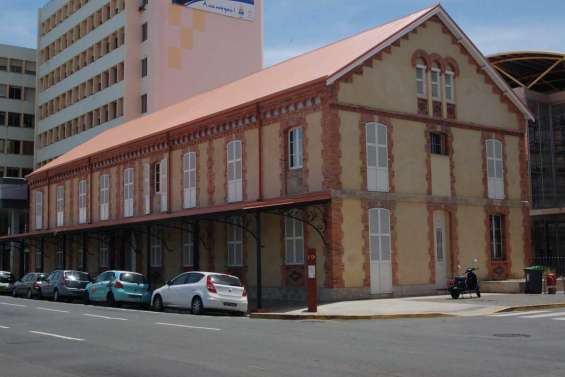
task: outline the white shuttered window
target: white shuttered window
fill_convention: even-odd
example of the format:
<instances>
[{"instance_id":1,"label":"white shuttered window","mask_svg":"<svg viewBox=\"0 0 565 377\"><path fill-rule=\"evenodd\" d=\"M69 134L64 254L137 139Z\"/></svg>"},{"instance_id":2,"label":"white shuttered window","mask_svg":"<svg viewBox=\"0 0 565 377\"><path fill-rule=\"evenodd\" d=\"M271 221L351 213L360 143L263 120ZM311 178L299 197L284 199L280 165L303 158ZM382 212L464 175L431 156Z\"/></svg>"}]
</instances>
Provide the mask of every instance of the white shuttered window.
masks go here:
<instances>
[{"instance_id":1,"label":"white shuttered window","mask_svg":"<svg viewBox=\"0 0 565 377\"><path fill-rule=\"evenodd\" d=\"M35 226L37 230L42 229L43 227L43 192L41 191L36 191L35 194Z\"/></svg>"},{"instance_id":2,"label":"white shuttered window","mask_svg":"<svg viewBox=\"0 0 565 377\"><path fill-rule=\"evenodd\" d=\"M367 176L367 187L368 191L372 191L389 192L389 187L388 160L387 126L377 123L372 122L366 124L366 142Z\"/></svg>"},{"instance_id":3,"label":"white shuttered window","mask_svg":"<svg viewBox=\"0 0 565 377\"><path fill-rule=\"evenodd\" d=\"M87 219L87 181L84 179L79 181L79 198L78 196L79 204L79 223L82 224L86 223Z\"/></svg>"},{"instance_id":4,"label":"white shuttered window","mask_svg":"<svg viewBox=\"0 0 565 377\"><path fill-rule=\"evenodd\" d=\"M58 186L56 190L56 225L59 226L63 226L64 224L64 186Z\"/></svg>"},{"instance_id":5,"label":"white shuttered window","mask_svg":"<svg viewBox=\"0 0 565 377\"><path fill-rule=\"evenodd\" d=\"M227 143L227 164L228 186L228 202L235 202L243 200L242 193L242 150L241 141L237 140Z\"/></svg>"},{"instance_id":6,"label":"white shuttered window","mask_svg":"<svg viewBox=\"0 0 565 377\"><path fill-rule=\"evenodd\" d=\"M303 222L300 220L293 217L285 217L285 243L286 265L300 265L304 264L304 239ZM295 214L291 212L288 216L294 216Z\"/></svg>"},{"instance_id":7,"label":"white shuttered window","mask_svg":"<svg viewBox=\"0 0 565 377\"><path fill-rule=\"evenodd\" d=\"M503 164L502 142L495 139L490 139L486 141L487 170L488 186L488 197L491 199L504 199L504 187Z\"/></svg>"},{"instance_id":8,"label":"white shuttered window","mask_svg":"<svg viewBox=\"0 0 565 377\"><path fill-rule=\"evenodd\" d=\"M161 160L160 165L160 192L161 212L166 212L168 209L168 161L166 158Z\"/></svg>"},{"instance_id":9,"label":"white shuttered window","mask_svg":"<svg viewBox=\"0 0 565 377\"><path fill-rule=\"evenodd\" d=\"M299 127L290 130L288 134L288 141L289 157L288 155L289 163L289 169L299 169L303 167L303 128Z\"/></svg>"},{"instance_id":10,"label":"white shuttered window","mask_svg":"<svg viewBox=\"0 0 565 377\"><path fill-rule=\"evenodd\" d=\"M380 208L374 208L369 210L369 226L370 248L370 261L391 261L391 246L390 223L390 213L388 209Z\"/></svg>"},{"instance_id":11,"label":"white shuttered window","mask_svg":"<svg viewBox=\"0 0 565 377\"><path fill-rule=\"evenodd\" d=\"M188 152L183 157L183 198L184 208L191 208L196 207L196 164L196 152Z\"/></svg>"},{"instance_id":12,"label":"white shuttered window","mask_svg":"<svg viewBox=\"0 0 565 377\"><path fill-rule=\"evenodd\" d=\"M143 183L144 205L144 213L146 214L150 214L151 212L151 203L150 199L151 195L150 176L150 164L146 163L143 166Z\"/></svg>"},{"instance_id":13,"label":"white shuttered window","mask_svg":"<svg viewBox=\"0 0 565 377\"><path fill-rule=\"evenodd\" d=\"M133 211L134 205L134 168L125 168L124 171L124 213L124 217L129 217L133 216L134 210Z\"/></svg>"},{"instance_id":14,"label":"white shuttered window","mask_svg":"<svg viewBox=\"0 0 565 377\"><path fill-rule=\"evenodd\" d=\"M101 174L99 181L99 187L100 193L99 197L100 205L100 220L104 221L109 219L109 194L110 178L109 174Z\"/></svg>"}]
</instances>

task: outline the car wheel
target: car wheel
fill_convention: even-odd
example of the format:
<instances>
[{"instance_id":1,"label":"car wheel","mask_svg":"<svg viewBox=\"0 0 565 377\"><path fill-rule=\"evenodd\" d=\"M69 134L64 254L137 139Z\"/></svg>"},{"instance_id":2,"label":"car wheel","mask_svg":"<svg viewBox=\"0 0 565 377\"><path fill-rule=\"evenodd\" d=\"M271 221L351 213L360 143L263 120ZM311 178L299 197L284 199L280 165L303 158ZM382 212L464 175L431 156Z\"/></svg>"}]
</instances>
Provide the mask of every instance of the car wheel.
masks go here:
<instances>
[{"instance_id":1,"label":"car wheel","mask_svg":"<svg viewBox=\"0 0 565 377\"><path fill-rule=\"evenodd\" d=\"M60 299L58 290L54 290L53 297L53 301L58 302Z\"/></svg>"},{"instance_id":2,"label":"car wheel","mask_svg":"<svg viewBox=\"0 0 565 377\"><path fill-rule=\"evenodd\" d=\"M163 303L162 299L160 295L156 295L153 301L153 310L158 311L163 311Z\"/></svg>"},{"instance_id":3,"label":"car wheel","mask_svg":"<svg viewBox=\"0 0 565 377\"><path fill-rule=\"evenodd\" d=\"M13 298L17 297L17 293L15 288L13 288L12 291L12 297L15 297Z\"/></svg>"},{"instance_id":4,"label":"car wheel","mask_svg":"<svg viewBox=\"0 0 565 377\"><path fill-rule=\"evenodd\" d=\"M452 292L451 293L451 297L454 299L458 299L460 294L458 293L460 292L454 292L456 291Z\"/></svg>"},{"instance_id":5,"label":"car wheel","mask_svg":"<svg viewBox=\"0 0 565 377\"><path fill-rule=\"evenodd\" d=\"M191 309L191 313L194 315L201 315L204 309L202 302L202 300L197 296L192 300Z\"/></svg>"},{"instance_id":6,"label":"car wheel","mask_svg":"<svg viewBox=\"0 0 565 377\"><path fill-rule=\"evenodd\" d=\"M26 298L28 299L32 299L33 297L32 290L30 289L27 290Z\"/></svg>"}]
</instances>

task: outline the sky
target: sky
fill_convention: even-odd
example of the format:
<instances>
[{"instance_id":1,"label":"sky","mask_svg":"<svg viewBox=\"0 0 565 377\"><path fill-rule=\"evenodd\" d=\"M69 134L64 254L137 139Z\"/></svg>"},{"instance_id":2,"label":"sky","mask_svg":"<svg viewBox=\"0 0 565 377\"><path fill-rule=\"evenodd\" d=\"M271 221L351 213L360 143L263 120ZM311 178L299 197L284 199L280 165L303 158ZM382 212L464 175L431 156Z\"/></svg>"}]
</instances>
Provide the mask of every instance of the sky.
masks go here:
<instances>
[{"instance_id":1,"label":"sky","mask_svg":"<svg viewBox=\"0 0 565 377\"><path fill-rule=\"evenodd\" d=\"M433 0L264 0L264 63L268 66L356 33L414 12L438 2ZM514 50L547 50L565 52L565 0L446 0L441 2L447 11L481 50L485 54ZM37 28L37 9L48 0L0 0L0 43L14 44L35 48Z\"/></svg>"}]
</instances>

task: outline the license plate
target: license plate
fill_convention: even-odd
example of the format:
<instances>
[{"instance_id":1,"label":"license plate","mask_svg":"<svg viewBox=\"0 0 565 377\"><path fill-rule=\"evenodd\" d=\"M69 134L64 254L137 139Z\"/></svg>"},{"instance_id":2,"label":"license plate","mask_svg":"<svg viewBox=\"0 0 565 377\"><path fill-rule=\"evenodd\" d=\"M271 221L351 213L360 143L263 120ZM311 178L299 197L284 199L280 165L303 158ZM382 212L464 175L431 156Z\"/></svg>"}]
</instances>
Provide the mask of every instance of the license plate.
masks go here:
<instances>
[{"instance_id":1,"label":"license plate","mask_svg":"<svg viewBox=\"0 0 565 377\"><path fill-rule=\"evenodd\" d=\"M235 307L238 305L234 303L224 302L223 305L226 306L231 307Z\"/></svg>"}]
</instances>

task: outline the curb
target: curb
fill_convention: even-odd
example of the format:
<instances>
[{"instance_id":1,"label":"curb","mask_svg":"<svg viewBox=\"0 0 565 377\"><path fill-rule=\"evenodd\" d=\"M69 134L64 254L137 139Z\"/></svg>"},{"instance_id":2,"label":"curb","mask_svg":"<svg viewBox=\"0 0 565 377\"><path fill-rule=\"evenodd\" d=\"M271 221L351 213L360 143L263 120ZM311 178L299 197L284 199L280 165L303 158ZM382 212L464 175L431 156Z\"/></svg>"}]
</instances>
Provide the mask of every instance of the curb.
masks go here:
<instances>
[{"instance_id":1,"label":"curb","mask_svg":"<svg viewBox=\"0 0 565 377\"><path fill-rule=\"evenodd\" d=\"M265 319L288 320L376 320L399 319L431 318L448 317L452 317L453 315L445 313L432 313L399 313L391 314L369 315L333 315L311 314L291 314L269 313L252 313L248 316L253 319Z\"/></svg>"},{"instance_id":2,"label":"curb","mask_svg":"<svg viewBox=\"0 0 565 377\"><path fill-rule=\"evenodd\" d=\"M565 303L552 303L550 304L537 304L533 305L515 306L508 307L497 310L493 313L500 313L520 311L526 311L540 309L548 309L561 308L565 308Z\"/></svg>"}]
</instances>

